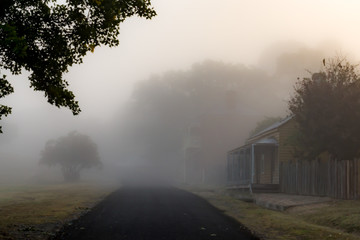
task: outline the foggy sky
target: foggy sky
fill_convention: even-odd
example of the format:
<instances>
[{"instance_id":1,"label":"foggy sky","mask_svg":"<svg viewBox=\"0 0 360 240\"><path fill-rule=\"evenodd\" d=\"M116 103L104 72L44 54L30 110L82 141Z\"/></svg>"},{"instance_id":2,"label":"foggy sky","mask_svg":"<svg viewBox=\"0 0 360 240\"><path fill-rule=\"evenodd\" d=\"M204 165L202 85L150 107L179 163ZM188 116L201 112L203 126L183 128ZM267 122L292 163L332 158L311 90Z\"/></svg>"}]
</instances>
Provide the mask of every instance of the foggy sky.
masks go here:
<instances>
[{"instance_id":1,"label":"foggy sky","mask_svg":"<svg viewBox=\"0 0 360 240\"><path fill-rule=\"evenodd\" d=\"M122 107L129 97L134 83L147 79L151 74L160 74L169 70L187 70L195 63L208 59L260 67L270 72L274 70L276 57L285 51L297 51L299 47L320 48L333 55L340 53L356 60L360 58L359 33L358 27L360 22L360 3L356 1L295 1L277 0L271 1L263 0L259 1L227 0L222 1L212 0L154 0L153 5L158 14L152 21L135 17L127 20L121 25L120 46L111 49L106 47L95 48L95 52L86 56L83 64L72 67L65 77L80 104L82 111L79 116L73 116L68 109L59 109L47 103L42 92L35 92L29 88L26 71L20 76L8 76L15 89L15 93L5 98L2 103L13 107L13 113L1 121L5 133L0 136L0 151L3 156L9 154L21 155L23 161L35 162L46 141L51 138L56 138L73 130L86 133L106 143L106 131L112 131L106 128L122 110Z\"/></svg>"}]
</instances>

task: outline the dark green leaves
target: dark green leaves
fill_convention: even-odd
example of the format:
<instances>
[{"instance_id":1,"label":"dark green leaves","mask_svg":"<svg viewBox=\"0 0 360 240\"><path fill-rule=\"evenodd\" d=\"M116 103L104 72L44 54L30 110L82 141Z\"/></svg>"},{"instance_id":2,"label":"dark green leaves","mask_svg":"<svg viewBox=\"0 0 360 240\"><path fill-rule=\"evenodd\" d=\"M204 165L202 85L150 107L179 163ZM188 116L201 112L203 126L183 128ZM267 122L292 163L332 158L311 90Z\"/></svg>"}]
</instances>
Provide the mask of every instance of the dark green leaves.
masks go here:
<instances>
[{"instance_id":1,"label":"dark green leaves","mask_svg":"<svg viewBox=\"0 0 360 240\"><path fill-rule=\"evenodd\" d=\"M7 80L5 75L4 74L1 78L0 76L0 98L2 98L7 95L8 95L13 92L13 88ZM2 116L6 116L11 113L11 108L7 106L3 105L0 105L0 121ZM0 125L0 133L2 133L2 129Z\"/></svg>"},{"instance_id":2,"label":"dark green leaves","mask_svg":"<svg viewBox=\"0 0 360 240\"><path fill-rule=\"evenodd\" d=\"M73 64L81 63L87 52L93 52L96 47L101 45L114 46L118 45L119 24L129 17L135 15L149 19L156 15L149 0L67 0L65 4L60 4L56 1L50 0L2 0L0 4L0 68L7 69L13 74L20 74L23 69L29 70L31 86L37 91L43 91L49 102L58 107L68 107L76 115L81 111L73 93L67 89L68 84L62 77Z\"/></svg>"},{"instance_id":3,"label":"dark green leaves","mask_svg":"<svg viewBox=\"0 0 360 240\"><path fill-rule=\"evenodd\" d=\"M41 154L40 164L44 164L49 166L60 165L62 170L62 172L66 181L74 181L79 180L80 175L80 171L83 169L95 167L101 167L102 165L97 149L97 145L92 140L89 136L75 132L71 132L66 136L60 137L55 140L49 140L46 144L44 149Z\"/></svg>"},{"instance_id":4,"label":"dark green leaves","mask_svg":"<svg viewBox=\"0 0 360 240\"><path fill-rule=\"evenodd\" d=\"M304 157L312 159L325 151L340 159L350 159L360 156L359 148L360 144L360 79L356 67L345 60L334 59L327 62L324 70L318 73L313 74L311 79L307 78L299 81L295 88L295 93L289 102L289 109L295 116L296 121L299 125L299 132L296 138L298 146Z\"/></svg>"}]
</instances>

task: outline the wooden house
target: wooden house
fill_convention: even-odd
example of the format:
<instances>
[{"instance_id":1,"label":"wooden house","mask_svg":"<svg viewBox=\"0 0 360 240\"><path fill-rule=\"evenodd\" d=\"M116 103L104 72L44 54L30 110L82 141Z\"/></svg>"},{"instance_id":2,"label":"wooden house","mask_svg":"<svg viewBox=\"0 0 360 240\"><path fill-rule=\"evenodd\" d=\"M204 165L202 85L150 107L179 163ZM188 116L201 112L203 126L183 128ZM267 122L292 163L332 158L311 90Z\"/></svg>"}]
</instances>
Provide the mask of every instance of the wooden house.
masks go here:
<instances>
[{"instance_id":1,"label":"wooden house","mask_svg":"<svg viewBox=\"0 0 360 240\"><path fill-rule=\"evenodd\" d=\"M227 153L227 178L229 187L240 188L247 188L252 192L281 192L291 194L322 196L344 199L360 199L360 159L345 160L341 159L336 159L327 153L320 154L316 159L301 160L297 159L293 156L293 146L289 143L289 139L293 134L296 127L296 123L294 118L290 116L276 123L247 139L245 145L234 149Z\"/></svg>"},{"instance_id":2,"label":"wooden house","mask_svg":"<svg viewBox=\"0 0 360 240\"><path fill-rule=\"evenodd\" d=\"M260 190L277 191L279 190L279 167L281 162L285 162L292 159L292 146L288 145L288 140L295 128L295 122L292 116L290 116L282 120L255 134L246 140L245 145L232 150L227 153L227 168L228 184L232 186L248 188L252 191Z\"/></svg>"}]
</instances>

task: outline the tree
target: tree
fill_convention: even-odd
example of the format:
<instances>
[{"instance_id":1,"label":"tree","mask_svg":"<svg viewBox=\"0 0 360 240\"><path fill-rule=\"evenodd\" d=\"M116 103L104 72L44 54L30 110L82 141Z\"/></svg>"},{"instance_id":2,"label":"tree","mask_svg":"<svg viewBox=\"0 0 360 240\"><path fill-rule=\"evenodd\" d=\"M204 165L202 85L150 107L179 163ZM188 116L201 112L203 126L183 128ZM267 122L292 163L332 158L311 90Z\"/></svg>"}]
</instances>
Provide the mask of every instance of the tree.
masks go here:
<instances>
[{"instance_id":1,"label":"tree","mask_svg":"<svg viewBox=\"0 0 360 240\"><path fill-rule=\"evenodd\" d=\"M116 144L116 149L123 158L146 162L157 169L161 167L164 171L178 173L182 167L184 145L184 139L190 126L197 125L200 129L202 137L202 157L208 166L207 179L210 178L210 168L214 176L222 173L224 165L223 157L225 153L247 137L248 130L259 117L256 113L270 114L278 111L281 100L274 94L277 90L276 86L269 76L259 69L214 61L205 61L194 65L187 71L171 71L158 76L153 76L135 86L130 100L126 106L126 110L117 121L119 128ZM266 101L258 101L263 98Z\"/></svg>"},{"instance_id":2,"label":"tree","mask_svg":"<svg viewBox=\"0 0 360 240\"><path fill-rule=\"evenodd\" d=\"M264 119L259 122L257 122L257 126L252 130L250 132L249 136L252 136L258 133L275 123L283 119L280 117L265 117Z\"/></svg>"},{"instance_id":3,"label":"tree","mask_svg":"<svg viewBox=\"0 0 360 240\"><path fill-rule=\"evenodd\" d=\"M305 78L298 81L295 87L295 92L289 102L289 110L295 117L296 122L298 123L299 129L295 137L298 152L301 156L309 159L313 159L323 152L327 152L339 159L350 159L360 156L359 148L360 144L360 79L358 70L356 65L351 64L345 59L334 58L324 62L324 69L316 73L312 74L312 78Z\"/></svg>"},{"instance_id":4,"label":"tree","mask_svg":"<svg viewBox=\"0 0 360 240\"><path fill-rule=\"evenodd\" d=\"M89 136L85 135L76 132L72 132L65 136L61 137L56 140L51 140L47 142L44 149L41 153L40 163L49 166L61 165L62 173L65 181L72 182L80 180L80 172L81 170L93 167L100 167L102 166L97 150L97 145L91 140Z\"/></svg>"},{"instance_id":5,"label":"tree","mask_svg":"<svg viewBox=\"0 0 360 240\"><path fill-rule=\"evenodd\" d=\"M87 52L93 52L96 46L105 45L112 47L118 45L119 24L129 17L135 15L149 19L156 15L151 5L151 0L70 0L66 0L66 4L55 0L0 0L0 70L6 70L15 75L20 74L24 68L31 73L29 78L32 88L36 91L43 91L49 103L59 107L68 107L75 116L81 111L73 93L67 89L69 83L63 79L63 74L67 72L70 66L81 63ZM0 98L12 93L13 89L4 74L0 78ZM12 112L11 108L0 104L0 118Z\"/></svg>"}]
</instances>

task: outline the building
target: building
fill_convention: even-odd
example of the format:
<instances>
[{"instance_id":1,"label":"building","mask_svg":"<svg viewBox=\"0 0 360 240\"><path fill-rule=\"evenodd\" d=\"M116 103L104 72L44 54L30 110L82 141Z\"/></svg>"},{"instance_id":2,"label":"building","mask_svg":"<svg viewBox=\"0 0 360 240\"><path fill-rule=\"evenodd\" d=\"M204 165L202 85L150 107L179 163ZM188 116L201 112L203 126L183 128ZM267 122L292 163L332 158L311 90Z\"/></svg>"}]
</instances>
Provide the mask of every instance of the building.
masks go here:
<instances>
[{"instance_id":1,"label":"building","mask_svg":"<svg viewBox=\"0 0 360 240\"><path fill-rule=\"evenodd\" d=\"M258 189L279 190L280 177L279 172L280 162L286 162L292 159L292 151L293 147L289 145L289 138L292 134L295 128L295 122L292 116L290 116L278 122L259 132L247 139L245 145L234 149L227 153L227 170L228 184L233 186L242 187L248 187L252 191Z\"/></svg>"},{"instance_id":2,"label":"building","mask_svg":"<svg viewBox=\"0 0 360 240\"><path fill-rule=\"evenodd\" d=\"M252 192L280 192L292 194L319 196L325 196L342 199L360 199L360 159L336 159L326 152L320 154L317 158L304 160L296 159L293 155L293 151L294 147L288 142L296 129L296 123L294 118L290 116L276 123L247 139L245 145L227 152L227 180L229 187L242 188L247 188Z\"/></svg>"}]
</instances>

